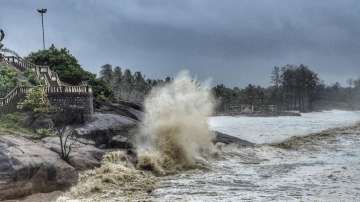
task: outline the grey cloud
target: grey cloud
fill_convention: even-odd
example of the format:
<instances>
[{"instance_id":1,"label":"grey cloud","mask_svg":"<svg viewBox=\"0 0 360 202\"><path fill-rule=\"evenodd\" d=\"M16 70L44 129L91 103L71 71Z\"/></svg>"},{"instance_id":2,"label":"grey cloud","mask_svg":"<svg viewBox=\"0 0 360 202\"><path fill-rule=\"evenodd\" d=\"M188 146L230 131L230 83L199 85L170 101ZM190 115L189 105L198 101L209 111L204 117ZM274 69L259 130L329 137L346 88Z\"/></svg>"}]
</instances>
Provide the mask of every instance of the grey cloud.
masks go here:
<instances>
[{"instance_id":1,"label":"grey cloud","mask_svg":"<svg viewBox=\"0 0 360 202\"><path fill-rule=\"evenodd\" d=\"M335 1L289 0L226 0L222 1L212 0L167 0L77 1L73 0L39 1L2 0L0 10L0 24L9 34L5 42L8 47L18 50L22 55L41 48L40 18L34 10L39 7L46 7L50 10L46 17L47 42L62 47L68 47L84 67L96 73L101 65L107 63L142 71L149 77L162 77L175 74L185 67L202 79L212 77L215 83L224 83L231 86L236 85L243 86L250 82L265 85L269 84L269 74L273 66L277 65L305 63L319 73L326 82L344 81L350 77L360 76L360 71L358 55L360 51L360 40L357 40L360 33L360 2L356 0Z\"/></svg>"}]
</instances>

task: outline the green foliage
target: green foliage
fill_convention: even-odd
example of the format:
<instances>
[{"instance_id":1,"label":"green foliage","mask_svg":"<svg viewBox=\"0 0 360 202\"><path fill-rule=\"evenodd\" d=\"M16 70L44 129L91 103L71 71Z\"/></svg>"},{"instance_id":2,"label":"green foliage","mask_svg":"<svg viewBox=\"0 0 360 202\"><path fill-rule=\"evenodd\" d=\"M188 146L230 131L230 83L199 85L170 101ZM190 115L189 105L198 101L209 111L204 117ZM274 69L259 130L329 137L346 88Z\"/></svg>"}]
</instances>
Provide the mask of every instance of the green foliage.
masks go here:
<instances>
[{"instance_id":1,"label":"green foliage","mask_svg":"<svg viewBox=\"0 0 360 202\"><path fill-rule=\"evenodd\" d=\"M24 75L30 83L30 84L35 85L39 85L40 83L40 82L37 78L35 73L32 71L28 69L28 71L27 69L24 73Z\"/></svg>"},{"instance_id":2,"label":"green foliage","mask_svg":"<svg viewBox=\"0 0 360 202\"><path fill-rule=\"evenodd\" d=\"M17 81L16 76L17 78L17 73L15 70L8 68L5 66L1 66L0 69L0 97L2 97L5 95L17 85Z\"/></svg>"},{"instance_id":3,"label":"green foliage","mask_svg":"<svg viewBox=\"0 0 360 202\"><path fill-rule=\"evenodd\" d=\"M104 81L99 79L90 79L88 82L89 85L92 86L93 93L95 96L97 100L105 101L111 99L113 94L110 85Z\"/></svg>"},{"instance_id":4,"label":"green foliage","mask_svg":"<svg viewBox=\"0 0 360 202\"><path fill-rule=\"evenodd\" d=\"M18 113L13 113L7 114L0 116L0 132L2 131L6 131L6 132L11 134L12 133L17 134L21 133L26 134L31 136L33 135L31 129L25 128L23 126L24 121L25 117L24 114L20 113L16 112Z\"/></svg>"},{"instance_id":5,"label":"green foliage","mask_svg":"<svg viewBox=\"0 0 360 202\"><path fill-rule=\"evenodd\" d=\"M66 48L57 49L53 44L49 49L44 50L40 50L36 52L31 53L26 59L35 64L40 65L48 65L54 71L58 73L60 78L63 82L71 84L76 85L83 81L89 80L92 74L82 69L76 58L72 55L70 53Z\"/></svg>"},{"instance_id":6,"label":"green foliage","mask_svg":"<svg viewBox=\"0 0 360 202\"><path fill-rule=\"evenodd\" d=\"M91 85L94 90L94 94L95 98L100 99L111 99L111 89L100 80L96 79L96 75L84 70L78 62L76 58L70 53L68 49L64 48L58 49L53 45L48 49L44 50L40 50L36 52L31 53L26 59L35 64L40 65L48 65L53 71L57 72L61 81L73 85L77 85L84 81Z\"/></svg>"},{"instance_id":7,"label":"green foliage","mask_svg":"<svg viewBox=\"0 0 360 202\"><path fill-rule=\"evenodd\" d=\"M18 107L23 110L25 111L29 111L39 113L44 113L49 112L50 105L49 102L45 88L42 86L35 86L28 92L24 101L20 103Z\"/></svg>"},{"instance_id":8,"label":"green foliage","mask_svg":"<svg viewBox=\"0 0 360 202\"><path fill-rule=\"evenodd\" d=\"M15 127L13 126L17 127L21 122L21 118L18 113L10 113L12 114L8 114L1 116L0 120L1 126L6 128Z\"/></svg>"},{"instance_id":9,"label":"green foliage","mask_svg":"<svg viewBox=\"0 0 360 202\"><path fill-rule=\"evenodd\" d=\"M25 120L27 116L23 113L18 112L14 113L6 114L2 116L0 116L0 135L2 133L1 132L5 132L7 134L18 135L23 136L27 138L34 139L41 139L45 137L52 136L54 135L54 131L50 128L48 128L38 129L34 131L32 128L28 128L24 127L26 120Z\"/></svg>"}]
</instances>

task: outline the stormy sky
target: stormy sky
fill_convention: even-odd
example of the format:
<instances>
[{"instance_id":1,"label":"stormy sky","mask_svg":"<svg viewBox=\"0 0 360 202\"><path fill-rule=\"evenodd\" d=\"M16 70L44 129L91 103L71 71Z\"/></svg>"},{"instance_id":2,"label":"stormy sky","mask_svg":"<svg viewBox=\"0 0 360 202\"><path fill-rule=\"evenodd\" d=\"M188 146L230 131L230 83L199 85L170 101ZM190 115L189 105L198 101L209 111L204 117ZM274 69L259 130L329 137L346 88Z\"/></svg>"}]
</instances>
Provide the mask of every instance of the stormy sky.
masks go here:
<instances>
[{"instance_id":1,"label":"stormy sky","mask_svg":"<svg viewBox=\"0 0 360 202\"><path fill-rule=\"evenodd\" d=\"M339 81L345 84L348 77L356 78L360 76L360 0L354 0L170 0L44 0L0 0L0 28L4 29L7 35L4 41L5 45L23 55L42 48L41 19L35 9L44 7L48 9L45 19L46 42L48 47L51 43L58 47L67 47L84 68L95 73L101 65L108 63L144 73L149 78L160 78L168 75L173 76L182 69L187 69L199 79L212 78L213 84L222 83L231 86L243 86L249 83L269 85L270 81L269 75L273 66L281 66L287 64L305 64L320 74L321 78L327 83Z\"/></svg>"}]
</instances>

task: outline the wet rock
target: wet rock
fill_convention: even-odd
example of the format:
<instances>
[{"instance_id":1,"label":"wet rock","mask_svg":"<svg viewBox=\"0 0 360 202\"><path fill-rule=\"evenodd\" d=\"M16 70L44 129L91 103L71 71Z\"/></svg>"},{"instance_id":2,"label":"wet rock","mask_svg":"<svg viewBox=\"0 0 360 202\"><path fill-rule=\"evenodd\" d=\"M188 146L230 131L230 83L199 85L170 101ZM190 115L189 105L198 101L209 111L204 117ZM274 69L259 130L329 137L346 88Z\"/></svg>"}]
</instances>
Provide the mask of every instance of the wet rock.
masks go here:
<instances>
[{"instance_id":1,"label":"wet rock","mask_svg":"<svg viewBox=\"0 0 360 202\"><path fill-rule=\"evenodd\" d=\"M214 131L215 137L213 141L214 143L218 143L218 142L226 144L235 144L244 147L251 147L255 146L255 144L245 140L243 140L239 138L232 136L216 131Z\"/></svg>"},{"instance_id":2,"label":"wet rock","mask_svg":"<svg viewBox=\"0 0 360 202\"><path fill-rule=\"evenodd\" d=\"M116 148L125 149L132 146L131 140L133 132L137 126L137 121L128 117L114 114L102 114L98 113L93 115L92 120L80 126L74 128L75 135L80 138L89 140L93 141L96 147L100 147L100 146L108 148Z\"/></svg>"},{"instance_id":3,"label":"wet rock","mask_svg":"<svg viewBox=\"0 0 360 202\"><path fill-rule=\"evenodd\" d=\"M115 114L128 117L135 120L141 120L143 117L143 106L139 104L122 101L118 101L117 103L104 102L96 101L95 104L96 111L100 113Z\"/></svg>"},{"instance_id":4,"label":"wet rock","mask_svg":"<svg viewBox=\"0 0 360 202\"><path fill-rule=\"evenodd\" d=\"M75 169L62 160L57 153L53 152L39 144L34 143L24 138L0 134L0 200L17 198L35 193L44 192L50 192L56 190L60 190L68 187L76 182L78 176Z\"/></svg>"},{"instance_id":5,"label":"wet rock","mask_svg":"<svg viewBox=\"0 0 360 202\"><path fill-rule=\"evenodd\" d=\"M72 145L72 150L70 154L70 158L68 163L78 170L86 170L101 166L101 162L102 158L105 153L106 152L102 150L95 147L91 145L88 145L81 143L81 140L70 140L69 138L68 143ZM49 137L42 139L42 141L43 145L50 150L55 152L60 155L61 151L60 142L58 137Z\"/></svg>"}]
</instances>

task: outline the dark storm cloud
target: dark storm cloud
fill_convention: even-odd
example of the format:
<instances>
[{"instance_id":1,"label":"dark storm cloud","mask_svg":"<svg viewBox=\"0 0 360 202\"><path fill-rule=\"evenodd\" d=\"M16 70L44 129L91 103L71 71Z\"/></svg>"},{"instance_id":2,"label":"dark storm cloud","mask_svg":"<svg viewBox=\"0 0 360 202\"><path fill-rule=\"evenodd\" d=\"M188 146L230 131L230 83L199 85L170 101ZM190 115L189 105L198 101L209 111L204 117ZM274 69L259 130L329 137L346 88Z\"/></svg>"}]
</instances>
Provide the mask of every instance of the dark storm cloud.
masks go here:
<instances>
[{"instance_id":1,"label":"dark storm cloud","mask_svg":"<svg viewBox=\"0 0 360 202\"><path fill-rule=\"evenodd\" d=\"M24 55L41 47L40 16L35 12L35 8L46 7L50 10L46 17L46 26L47 42L62 47L68 47L84 67L96 73L102 64L109 63L142 71L149 77L162 77L166 75L173 75L181 69L188 69L195 75L202 79L210 77L217 83L242 86L249 82L267 85L269 81L269 74L273 65L296 64L304 63L320 73L321 77L328 82L339 80L344 82L347 78L360 76L360 62L359 58L360 48L360 0L291 0L226 0L222 1L212 0L152 0L88 1L65 0L59 1L36 1L0 0L0 27L4 28L8 34L6 41L6 45Z\"/></svg>"}]
</instances>

